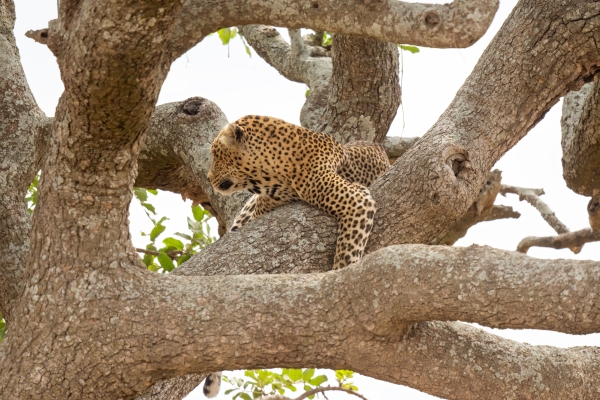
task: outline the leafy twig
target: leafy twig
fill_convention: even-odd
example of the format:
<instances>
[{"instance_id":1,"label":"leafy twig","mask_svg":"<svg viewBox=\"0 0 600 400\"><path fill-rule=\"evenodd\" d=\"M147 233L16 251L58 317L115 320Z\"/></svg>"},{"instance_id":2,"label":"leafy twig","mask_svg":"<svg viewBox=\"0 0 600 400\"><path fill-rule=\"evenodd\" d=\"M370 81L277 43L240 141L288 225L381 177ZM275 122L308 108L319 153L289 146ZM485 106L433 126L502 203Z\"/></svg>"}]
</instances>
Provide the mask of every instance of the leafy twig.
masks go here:
<instances>
[{"instance_id":1,"label":"leafy twig","mask_svg":"<svg viewBox=\"0 0 600 400\"><path fill-rule=\"evenodd\" d=\"M184 251L178 250L175 250L165 253L170 259L175 260L184 253ZM141 253L146 254L157 256L161 253L158 251L148 250L146 249L136 248L136 251Z\"/></svg>"}]
</instances>

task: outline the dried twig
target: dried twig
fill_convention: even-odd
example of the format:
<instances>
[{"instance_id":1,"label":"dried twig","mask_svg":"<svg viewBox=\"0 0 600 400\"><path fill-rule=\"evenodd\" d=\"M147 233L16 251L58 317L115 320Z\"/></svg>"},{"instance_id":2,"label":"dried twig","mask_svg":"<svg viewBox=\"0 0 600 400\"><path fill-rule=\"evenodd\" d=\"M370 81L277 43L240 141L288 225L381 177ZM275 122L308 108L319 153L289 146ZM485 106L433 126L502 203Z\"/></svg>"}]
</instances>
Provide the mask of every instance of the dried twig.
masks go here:
<instances>
[{"instance_id":1,"label":"dried twig","mask_svg":"<svg viewBox=\"0 0 600 400\"><path fill-rule=\"evenodd\" d=\"M588 228L578 231L561 234L557 236L545 237L526 237L518 244L517 251L526 254L530 247L545 247L557 249L569 248L570 249L581 249L585 243L600 241L600 232ZM580 251L577 251L576 254Z\"/></svg>"},{"instance_id":2,"label":"dried twig","mask_svg":"<svg viewBox=\"0 0 600 400\"><path fill-rule=\"evenodd\" d=\"M319 393L323 393L327 391L342 391L347 393L358 397L363 400L369 400L353 390L347 389L340 387L335 387L330 386L326 387L319 387L308 391L304 393L298 397L294 399L289 398L281 395L273 395L261 396L255 400L302 400L306 399L311 396Z\"/></svg>"},{"instance_id":3,"label":"dried twig","mask_svg":"<svg viewBox=\"0 0 600 400\"><path fill-rule=\"evenodd\" d=\"M569 233L570 231L565 224L564 224L556 217L554 212L550 208L539 196L543 195L544 193L543 189L522 188L508 185L501 185L500 193L504 196L508 193L518 194L520 201L526 201L536 208L539 212L544 220L560 235ZM519 248L523 248L527 249L532 246L522 245L523 243L533 239L533 237L529 237L522 240L517 250L526 253L527 250L523 251L519 250ZM572 245L568 247L577 255L581 250L581 246ZM552 246L543 246L546 247L554 247ZM534 238L538 240L542 238Z\"/></svg>"}]
</instances>

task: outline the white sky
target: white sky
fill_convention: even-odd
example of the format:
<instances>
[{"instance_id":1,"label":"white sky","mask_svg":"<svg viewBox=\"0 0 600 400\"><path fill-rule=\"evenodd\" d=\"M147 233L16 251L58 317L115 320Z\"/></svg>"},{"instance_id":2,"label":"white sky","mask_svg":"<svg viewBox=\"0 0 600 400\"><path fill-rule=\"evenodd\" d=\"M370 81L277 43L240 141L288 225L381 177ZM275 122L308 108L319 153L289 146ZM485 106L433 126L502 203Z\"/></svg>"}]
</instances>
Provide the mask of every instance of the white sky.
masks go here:
<instances>
[{"instance_id":1,"label":"white sky","mask_svg":"<svg viewBox=\"0 0 600 400\"><path fill-rule=\"evenodd\" d=\"M182 100L192 96L206 97L218 104L231 121L247 114L272 115L298 124L306 86L286 80L255 54L249 59L239 39L233 39L228 50L215 35L205 40L174 63L159 97L159 104ZM423 136L449 104L493 36L516 4L516 0L501 0L500 8L490 29L482 39L469 49L436 49L422 48L419 54L403 53L403 99L404 129L401 110L389 131L390 136ZM562 177L560 140L560 121L562 102L558 103L525 138L499 161L496 167L503 171L503 182L517 186L543 188L546 194L543 198L572 231L588 227L586 207L588 199L575 194L567 188ZM15 33L27 79L39 105L47 115L52 116L63 88L55 58L47 48L25 37L24 31L46 27L48 21L56 17L56 1L16 0L17 19ZM473 228L456 245L467 246L473 243L514 250L521 239L527 236L546 236L556 234L532 207L513 196L506 198L499 196L497 203L509 205L522 214L520 219L482 223ZM537 345L569 346L600 345L599 334L579 336L543 331L489 330L502 336ZM355 381L361 392L370 400L383 399L423 400L435 398L411 389L359 376ZM159 215L166 215L170 218L166 234L186 229L186 216L191 215L179 196L165 192L153 199ZM600 259L600 243L586 244L580 255L573 255L570 251L532 248L528 255L544 258ZM144 246L146 242L138 235L141 230L148 230L150 225L140 206L134 203L131 210L131 230L135 245ZM202 399L201 390L196 390L187 399ZM344 395L329 394L329 399L350 399ZM218 400L228 398L220 394Z\"/></svg>"}]
</instances>

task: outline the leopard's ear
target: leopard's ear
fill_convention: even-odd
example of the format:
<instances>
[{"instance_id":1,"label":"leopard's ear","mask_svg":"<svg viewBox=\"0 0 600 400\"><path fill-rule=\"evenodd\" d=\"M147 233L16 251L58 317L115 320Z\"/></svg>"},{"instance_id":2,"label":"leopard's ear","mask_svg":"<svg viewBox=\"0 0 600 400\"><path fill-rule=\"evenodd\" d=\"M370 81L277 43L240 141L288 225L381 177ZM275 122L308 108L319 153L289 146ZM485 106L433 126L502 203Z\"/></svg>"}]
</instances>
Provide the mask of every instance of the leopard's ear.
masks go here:
<instances>
[{"instance_id":1,"label":"leopard's ear","mask_svg":"<svg viewBox=\"0 0 600 400\"><path fill-rule=\"evenodd\" d=\"M243 144L245 132L244 132L243 128L239 127L239 126L232 123L227 125L222 131L220 135L221 140L225 145L230 146L236 143L239 144Z\"/></svg>"}]
</instances>

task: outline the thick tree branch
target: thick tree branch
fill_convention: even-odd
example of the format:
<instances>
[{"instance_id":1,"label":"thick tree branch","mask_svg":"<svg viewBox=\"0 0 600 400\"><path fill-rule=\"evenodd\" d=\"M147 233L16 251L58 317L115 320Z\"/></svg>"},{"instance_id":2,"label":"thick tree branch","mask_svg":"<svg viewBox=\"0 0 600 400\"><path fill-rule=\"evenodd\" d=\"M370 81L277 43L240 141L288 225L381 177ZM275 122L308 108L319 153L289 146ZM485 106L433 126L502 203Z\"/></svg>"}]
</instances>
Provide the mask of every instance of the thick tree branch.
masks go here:
<instances>
[{"instance_id":1,"label":"thick tree branch","mask_svg":"<svg viewBox=\"0 0 600 400\"><path fill-rule=\"evenodd\" d=\"M13 33L15 19L14 8L11 2L1 1L0 6L0 313L10 322L17 297L20 291L24 269L23 261L28 257L29 244L30 217L27 212L24 199L26 191L32 181L39 166L42 152L36 152L36 143L43 134L46 118L37 105L27 83L20 61Z\"/></svg>"},{"instance_id":2,"label":"thick tree branch","mask_svg":"<svg viewBox=\"0 0 600 400\"><path fill-rule=\"evenodd\" d=\"M48 45L55 51L65 89L57 108L43 163L38 201L31 231L31 245L26 265L21 277L19 297L7 338L2 342L0 392L14 398L36 398L103 397L104 393L120 393L114 397L125 397L149 385L129 382L115 359L115 375L106 386L92 384L95 368L103 357L115 353L115 349L84 347L77 358L86 358L95 365L80 370L73 361L71 335L75 341L89 341L99 344L107 337L100 330L88 329L98 321L100 307L106 311L122 306L120 299L123 293L138 291L130 286L143 267L130 242L127 220L141 138L146 131L165 75L163 53L173 25L182 5L176 0L138 3L83 1L73 5L62 1L53 35L49 35ZM8 92L12 104L29 106L26 111L34 110L22 85L15 84ZM19 62L13 42L9 53L9 79L14 72L10 68ZM90 314L65 317L73 307ZM72 297L76 287L86 287L86 295ZM82 390L81 371L85 371L88 386ZM26 148L28 143L26 138L12 148ZM13 360L27 360L28 368ZM11 30L12 26L2 28L2 34ZM70 373L68 365L80 372ZM24 205L22 191L20 201Z\"/></svg>"},{"instance_id":3,"label":"thick tree branch","mask_svg":"<svg viewBox=\"0 0 600 400\"><path fill-rule=\"evenodd\" d=\"M398 48L396 44L381 42L375 39L358 38L336 34L333 38L332 47L332 76L327 106L316 125L310 128L319 131L332 134L343 143L359 140L382 142L401 102L401 90L399 80Z\"/></svg>"},{"instance_id":4,"label":"thick tree branch","mask_svg":"<svg viewBox=\"0 0 600 400\"><path fill-rule=\"evenodd\" d=\"M256 2L241 0L227 2L188 0L186 4L170 41L171 58L176 59L200 41L208 34L224 27L254 24L261 24L286 27L295 29L308 28L318 31L328 31L340 34L367 37L385 42L405 43L439 48L460 47L468 47L477 41L487 30L499 5L497 0L456 0L452 3L442 5L411 3L396 1L366 2L323 0L316 2L302 2L274 0Z\"/></svg>"},{"instance_id":5,"label":"thick tree branch","mask_svg":"<svg viewBox=\"0 0 600 400\"><path fill-rule=\"evenodd\" d=\"M569 92L564 98L563 107L563 115L561 121L562 130L563 166L563 175L568 187L577 193L587 196L600 194L600 177L598 173L600 166L600 85L596 82L586 84L578 91Z\"/></svg>"},{"instance_id":6,"label":"thick tree branch","mask_svg":"<svg viewBox=\"0 0 600 400\"><path fill-rule=\"evenodd\" d=\"M391 165L421 138L418 137L411 137L407 138L399 137L386 137L382 143L381 143L384 148L389 159Z\"/></svg>"},{"instance_id":7,"label":"thick tree branch","mask_svg":"<svg viewBox=\"0 0 600 400\"><path fill-rule=\"evenodd\" d=\"M380 379L403 384L446 398L478 399L484 387L493 387L489 399L505 398L506 393L538 393L540 386L531 384L529 376L539 376L543 387L552 388L553 398L570 397L569 389L588 394L595 389L600 376L594 366L600 355L594 348L565 350L519 344L460 324L428 323L423 321L467 321L495 327L548 329L577 334L597 332L600 327L600 308L596 302L600 265L591 261L540 260L517 253L476 246L457 248L443 246L403 245L379 250L341 272L301 275L205 277L200 278L172 276L154 281L151 293L161 293L151 303L170 309L170 317L161 323L168 324L169 340L154 340L155 358L147 359L151 374L163 376L174 370L187 373L223 369L287 366L291 367L308 366L351 369ZM436 368L455 364L470 374L444 377ZM178 360L164 355L174 346L180 350ZM230 312L222 313L222 304L233 305ZM563 374L570 374L578 383L566 381ZM579 362L583 369L573 369ZM192 338L184 332L195 332Z\"/></svg>"}]
</instances>

